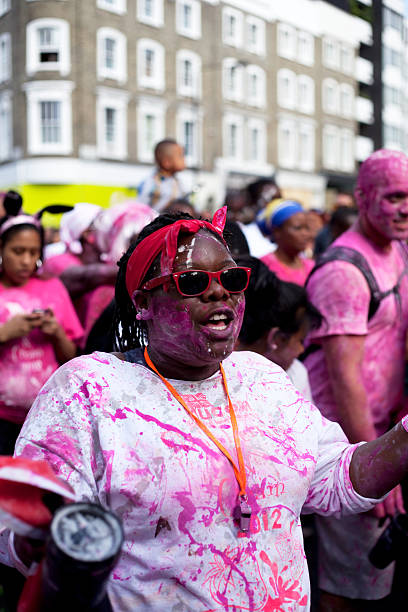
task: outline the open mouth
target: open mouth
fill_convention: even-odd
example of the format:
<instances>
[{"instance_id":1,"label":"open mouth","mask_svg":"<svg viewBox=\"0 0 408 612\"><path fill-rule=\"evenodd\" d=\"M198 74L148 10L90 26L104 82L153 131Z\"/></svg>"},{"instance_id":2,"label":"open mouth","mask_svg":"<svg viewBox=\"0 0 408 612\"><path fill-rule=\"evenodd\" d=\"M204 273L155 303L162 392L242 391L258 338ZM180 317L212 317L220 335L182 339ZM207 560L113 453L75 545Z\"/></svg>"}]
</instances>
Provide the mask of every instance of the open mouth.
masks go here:
<instances>
[{"instance_id":1,"label":"open mouth","mask_svg":"<svg viewBox=\"0 0 408 612\"><path fill-rule=\"evenodd\" d=\"M216 313L211 316L206 323L206 327L213 329L220 330L225 330L228 326L232 319L233 318L225 313Z\"/></svg>"}]
</instances>

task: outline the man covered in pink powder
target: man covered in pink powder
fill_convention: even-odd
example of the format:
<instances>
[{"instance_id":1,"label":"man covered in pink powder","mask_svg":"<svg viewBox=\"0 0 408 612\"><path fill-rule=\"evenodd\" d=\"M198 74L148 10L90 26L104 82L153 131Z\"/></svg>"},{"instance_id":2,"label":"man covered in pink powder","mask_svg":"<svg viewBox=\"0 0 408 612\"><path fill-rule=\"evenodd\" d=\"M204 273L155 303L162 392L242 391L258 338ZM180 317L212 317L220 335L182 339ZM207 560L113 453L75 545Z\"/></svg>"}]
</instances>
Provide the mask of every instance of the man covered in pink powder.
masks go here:
<instances>
[{"instance_id":1,"label":"man covered in pink powder","mask_svg":"<svg viewBox=\"0 0 408 612\"><path fill-rule=\"evenodd\" d=\"M325 318L322 326L310 334L308 341L318 348L306 358L314 401L324 415L331 420L339 422L351 442L370 441L386 432L396 420L402 397L405 353L405 342L408 320L408 271L402 241L408 239L408 159L403 153L389 150L377 150L360 167L355 194L360 214L355 224L337 239L332 247L350 247L363 256L377 283L381 296L377 310L372 314L372 295L367 280L359 267L348 261L329 261L313 273L307 286L309 297ZM391 589L394 566L379 571L369 561L368 554L384 528L379 526L379 518L404 511L401 493L398 486L381 505L369 513L345 518L318 518L321 610L372 610L376 600L386 597Z\"/></svg>"}]
</instances>

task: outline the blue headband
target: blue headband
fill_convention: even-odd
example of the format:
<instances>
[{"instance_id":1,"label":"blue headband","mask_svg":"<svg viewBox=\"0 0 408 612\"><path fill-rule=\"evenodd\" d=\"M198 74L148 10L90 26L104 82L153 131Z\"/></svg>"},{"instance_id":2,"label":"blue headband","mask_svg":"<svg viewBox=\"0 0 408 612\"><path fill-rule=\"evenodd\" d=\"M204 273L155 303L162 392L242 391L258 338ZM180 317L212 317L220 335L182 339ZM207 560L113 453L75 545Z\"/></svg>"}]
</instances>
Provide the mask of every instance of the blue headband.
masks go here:
<instances>
[{"instance_id":1,"label":"blue headband","mask_svg":"<svg viewBox=\"0 0 408 612\"><path fill-rule=\"evenodd\" d=\"M268 234L275 227L279 227L288 219L295 214L300 212L304 212L304 210L300 203L292 200L284 200L279 204L271 212L268 206L259 213L257 217L257 223L259 227L264 234Z\"/></svg>"}]
</instances>

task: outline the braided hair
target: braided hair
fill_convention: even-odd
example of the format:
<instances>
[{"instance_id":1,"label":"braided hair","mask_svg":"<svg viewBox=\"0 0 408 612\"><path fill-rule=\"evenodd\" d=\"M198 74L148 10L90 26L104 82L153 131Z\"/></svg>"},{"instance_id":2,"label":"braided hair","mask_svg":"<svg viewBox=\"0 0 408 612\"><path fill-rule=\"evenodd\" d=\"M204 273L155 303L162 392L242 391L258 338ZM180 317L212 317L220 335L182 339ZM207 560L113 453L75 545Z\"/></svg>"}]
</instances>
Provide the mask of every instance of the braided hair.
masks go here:
<instances>
[{"instance_id":1,"label":"braided hair","mask_svg":"<svg viewBox=\"0 0 408 612\"><path fill-rule=\"evenodd\" d=\"M126 284L126 270L129 259L137 245L144 239L156 231L168 225L172 225L176 221L184 219L190 220L194 218L186 213L163 213L146 226L143 229L136 240L129 247L118 263L119 269L116 282L115 291L115 310L113 324L114 343L116 348L122 352L147 345L147 327L146 322L136 319L136 309L127 291ZM150 267L143 281L146 281L156 276L160 271L160 262L161 254L159 254Z\"/></svg>"}]
</instances>

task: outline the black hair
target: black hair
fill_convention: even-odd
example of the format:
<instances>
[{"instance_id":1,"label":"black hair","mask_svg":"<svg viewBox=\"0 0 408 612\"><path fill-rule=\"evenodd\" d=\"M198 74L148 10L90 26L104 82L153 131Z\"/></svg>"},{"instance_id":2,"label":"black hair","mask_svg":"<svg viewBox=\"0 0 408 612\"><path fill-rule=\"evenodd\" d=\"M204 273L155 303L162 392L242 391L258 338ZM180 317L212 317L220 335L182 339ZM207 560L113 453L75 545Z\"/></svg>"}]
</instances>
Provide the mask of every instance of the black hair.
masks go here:
<instances>
[{"instance_id":1,"label":"black hair","mask_svg":"<svg viewBox=\"0 0 408 612\"><path fill-rule=\"evenodd\" d=\"M339 206L333 213L330 219L329 223L330 227L337 226L342 228L344 227L343 231L349 227L349 223L350 217L358 216L359 212L358 207L343 206Z\"/></svg>"},{"instance_id":2,"label":"black hair","mask_svg":"<svg viewBox=\"0 0 408 612\"><path fill-rule=\"evenodd\" d=\"M249 255L249 248L247 240L238 223L233 221L227 220L225 226L224 234L224 238L227 244L233 258L243 255Z\"/></svg>"},{"instance_id":3,"label":"black hair","mask_svg":"<svg viewBox=\"0 0 408 612\"><path fill-rule=\"evenodd\" d=\"M268 185L275 185L278 193L280 193L280 190L276 183L274 177L268 178L262 178L255 181L247 185L246 189L248 196L249 200L249 204L253 206L257 206L260 197L262 192L263 188ZM278 194L274 197L280 197Z\"/></svg>"},{"instance_id":4,"label":"black hair","mask_svg":"<svg viewBox=\"0 0 408 612\"><path fill-rule=\"evenodd\" d=\"M167 138L160 141L155 145L154 152L154 157L156 161L156 163L160 164L160 160L161 156L166 152L167 147L178 144L176 140L173 138Z\"/></svg>"},{"instance_id":5,"label":"black hair","mask_svg":"<svg viewBox=\"0 0 408 612\"><path fill-rule=\"evenodd\" d=\"M147 327L145 322L140 320L136 319L136 309L127 291L126 284L126 274L127 264L131 255L138 244L148 236L160 229L172 224L176 221L184 219L189 220L193 220L192 216L186 213L163 213L143 228L135 242L130 245L126 252L118 262L119 270L117 277L115 289L115 311L113 323L113 328L114 340L116 348L122 352L147 345ZM160 270L160 262L161 254L159 254L154 261L147 272L143 280L145 281L149 280L158 274Z\"/></svg>"},{"instance_id":6,"label":"black hair","mask_svg":"<svg viewBox=\"0 0 408 612\"><path fill-rule=\"evenodd\" d=\"M7 214L0 219L0 229L5 222L23 213L21 210L23 201L21 195L17 192L11 190L7 192L2 204ZM13 236L14 236L20 232L26 230L31 230L33 229L39 233L41 245L40 250L40 256L41 260L44 246L44 232L42 226L38 227L34 222L32 224L28 222L14 225L8 229L1 235L0 240L3 247Z\"/></svg>"},{"instance_id":7,"label":"black hair","mask_svg":"<svg viewBox=\"0 0 408 612\"><path fill-rule=\"evenodd\" d=\"M323 319L321 314L308 299L306 290L299 285L282 281L259 259L245 256L237 258L236 262L240 265L248 267L252 270L248 288L245 293L246 304L243 322L240 334L240 340L247 345L253 344L272 328L277 327L284 335L291 336L298 332L306 318L310 329L317 329L321 324Z\"/></svg>"}]
</instances>

